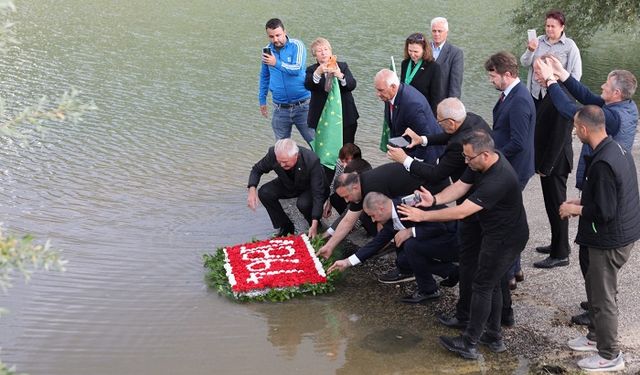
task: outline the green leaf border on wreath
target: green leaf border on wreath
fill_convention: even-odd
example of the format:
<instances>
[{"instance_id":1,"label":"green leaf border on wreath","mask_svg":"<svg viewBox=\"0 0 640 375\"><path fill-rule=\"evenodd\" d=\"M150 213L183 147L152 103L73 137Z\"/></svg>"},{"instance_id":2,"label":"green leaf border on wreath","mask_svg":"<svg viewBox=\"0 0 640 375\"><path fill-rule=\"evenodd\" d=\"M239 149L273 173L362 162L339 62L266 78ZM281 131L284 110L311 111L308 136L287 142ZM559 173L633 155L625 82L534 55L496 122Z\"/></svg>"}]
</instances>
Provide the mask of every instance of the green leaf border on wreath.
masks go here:
<instances>
[{"instance_id":1,"label":"green leaf border on wreath","mask_svg":"<svg viewBox=\"0 0 640 375\"><path fill-rule=\"evenodd\" d=\"M316 295L328 293L335 291L335 284L343 275L339 272L333 272L327 275L327 282L319 284L304 284L297 287L279 288L272 289L263 294L252 296L233 292L228 280L224 266L225 260L223 248L219 246L214 254L203 254L204 267L208 270L206 276L206 280L209 287L215 289L218 293L238 302L260 301L275 302L283 302L307 294ZM318 236L311 239L311 244L316 251L326 242ZM320 257L320 260L325 270L334 262L334 256L326 260Z\"/></svg>"}]
</instances>

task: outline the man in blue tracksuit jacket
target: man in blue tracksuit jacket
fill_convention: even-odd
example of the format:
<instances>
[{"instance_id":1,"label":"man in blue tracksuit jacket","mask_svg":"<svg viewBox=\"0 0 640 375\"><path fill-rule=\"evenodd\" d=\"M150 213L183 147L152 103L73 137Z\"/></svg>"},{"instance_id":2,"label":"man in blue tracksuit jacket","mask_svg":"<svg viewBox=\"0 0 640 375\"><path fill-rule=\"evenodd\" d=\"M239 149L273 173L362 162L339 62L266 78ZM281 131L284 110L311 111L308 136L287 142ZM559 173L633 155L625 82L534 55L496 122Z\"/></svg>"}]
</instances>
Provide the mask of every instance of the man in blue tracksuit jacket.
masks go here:
<instances>
[{"instance_id":1,"label":"man in blue tracksuit jacket","mask_svg":"<svg viewBox=\"0 0 640 375\"><path fill-rule=\"evenodd\" d=\"M309 105L310 93L304 86L305 75L306 49L303 43L296 39L290 39L287 35L281 19L273 18L266 23L266 33L271 43L263 49L258 96L261 112L264 117L268 117L267 102L268 90L272 93L273 110L272 125L276 140L291 137L292 125L295 125L307 143L311 143L315 135L315 131L307 126L307 117Z\"/></svg>"}]
</instances>

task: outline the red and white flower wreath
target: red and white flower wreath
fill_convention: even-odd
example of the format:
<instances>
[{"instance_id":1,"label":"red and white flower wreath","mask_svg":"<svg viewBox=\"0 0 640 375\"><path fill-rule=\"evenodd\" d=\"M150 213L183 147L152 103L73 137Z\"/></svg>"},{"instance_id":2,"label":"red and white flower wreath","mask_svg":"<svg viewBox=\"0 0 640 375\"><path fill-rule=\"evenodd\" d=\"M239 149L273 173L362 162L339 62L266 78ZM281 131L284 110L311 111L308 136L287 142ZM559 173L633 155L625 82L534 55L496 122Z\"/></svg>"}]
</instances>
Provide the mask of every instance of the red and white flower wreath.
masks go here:
<instances>
[{"instance_id":1,"label":"red and white flower wreath","mask_svg":"<svg viewBox=\"0 0 640 375\"><path fill-rule=\"evenodd\" d=\"M272 289L280 289L327 282L326 274L311 245L307 236L303 234L294 236L276 238L224 248L225 262L224 266L228 280L234 294L253 297L265 294Z\"/></svg>"}]
</instances>

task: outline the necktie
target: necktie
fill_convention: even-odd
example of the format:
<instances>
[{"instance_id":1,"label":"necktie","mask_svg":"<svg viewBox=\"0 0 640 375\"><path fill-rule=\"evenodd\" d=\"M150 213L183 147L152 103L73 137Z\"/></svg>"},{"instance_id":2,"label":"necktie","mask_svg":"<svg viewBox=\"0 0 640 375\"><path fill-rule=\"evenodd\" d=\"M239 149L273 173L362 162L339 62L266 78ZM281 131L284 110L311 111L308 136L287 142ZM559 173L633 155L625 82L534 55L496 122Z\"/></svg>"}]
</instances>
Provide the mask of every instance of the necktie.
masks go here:
<instances>
[{"instance_id":1,"label":"necktie","mask_svg":"<svg viewBox=\"0 0 640 375\"><path fill-rule=\"evenodd\" d=\"M390 115L390 119L392 119L394 107L395 106L391 103L389 103Z\"/></svg>"},{"instance_id":2,"label":"necktie","mask_svg":"<svg viewBox=\"0 0 640 375\"><path fill-rule=\"evenodd\" d=\"M503 91L500 96L499 102L502 103L504 101L505 97L505 95Z\"/></svg>"}]
</instances>

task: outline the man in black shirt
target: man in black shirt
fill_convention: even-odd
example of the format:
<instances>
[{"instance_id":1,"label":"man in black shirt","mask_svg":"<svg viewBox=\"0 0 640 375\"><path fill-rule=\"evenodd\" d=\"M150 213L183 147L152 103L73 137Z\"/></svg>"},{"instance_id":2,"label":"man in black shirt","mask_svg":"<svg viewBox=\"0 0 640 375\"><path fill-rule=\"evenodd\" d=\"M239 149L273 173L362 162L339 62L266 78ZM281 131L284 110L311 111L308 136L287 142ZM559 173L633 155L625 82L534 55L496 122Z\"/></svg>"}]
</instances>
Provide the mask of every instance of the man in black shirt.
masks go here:
<instances>
[{"instance_id":1,"label":"man in black shirt","mask_svg":"<svg viewBox=\"0 0 640 375\"><path fill-rule=\"evenodd\" d=\"M500 281L516 258L525 247L529 234L528 226L517 175L504 155L496 151L492 138L484 131L475 131L468 138L463 139L463 152L468 168L457 182L435 195L425 189L421 190L422 201L420 205L425 207L453 202L473 190L462 204L436 211L424 211L418 208L400 206L398 212L405 216L402 220L419 221L444 221L460 219L477 214L482 229L480 253L478 259L478 267L472 283L471 307L469 321L463 335L455 337L440 336L440 343L446 348L468 359L477 359L479 355L477 348L478 343L486 345L494 352L506 351L502 338L500 322L501 318L502 300Z\"/></svg>"}]
</instances>

